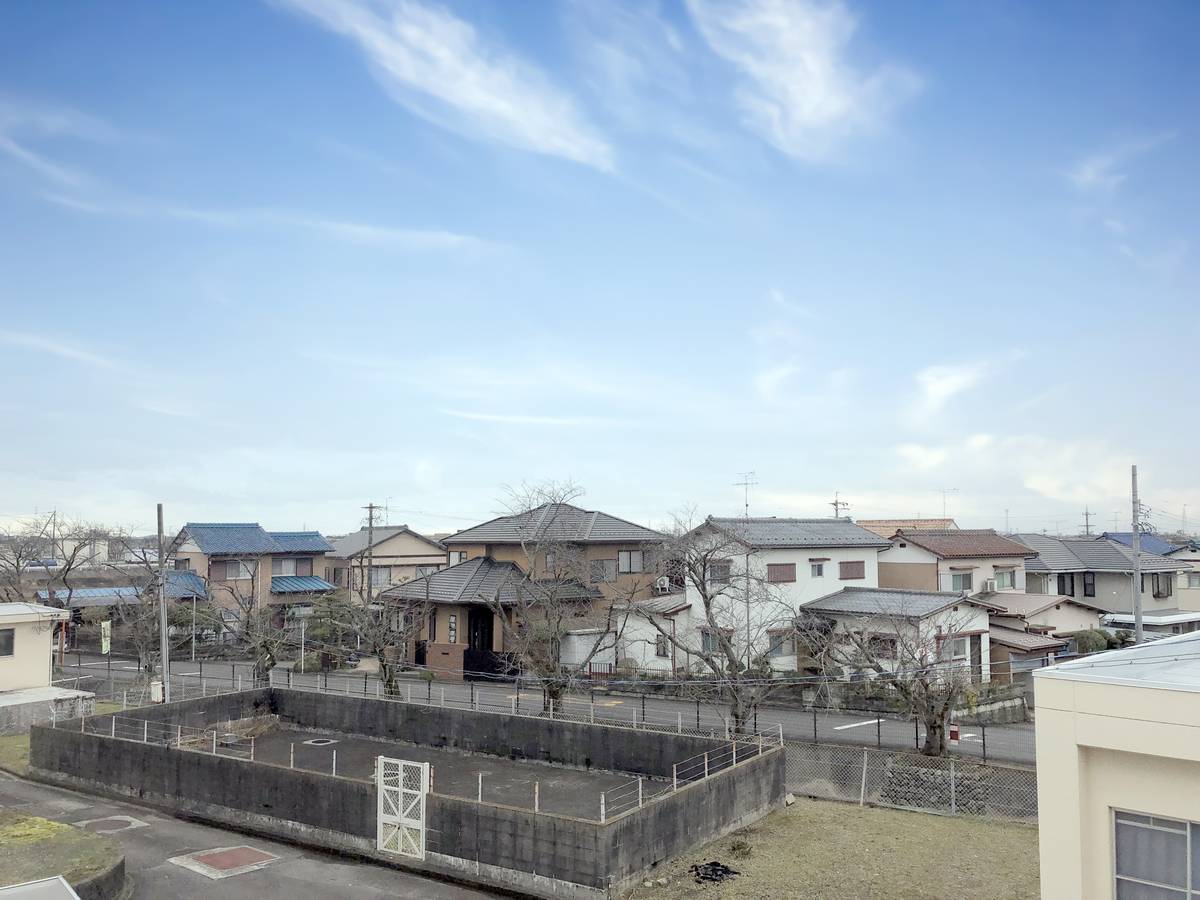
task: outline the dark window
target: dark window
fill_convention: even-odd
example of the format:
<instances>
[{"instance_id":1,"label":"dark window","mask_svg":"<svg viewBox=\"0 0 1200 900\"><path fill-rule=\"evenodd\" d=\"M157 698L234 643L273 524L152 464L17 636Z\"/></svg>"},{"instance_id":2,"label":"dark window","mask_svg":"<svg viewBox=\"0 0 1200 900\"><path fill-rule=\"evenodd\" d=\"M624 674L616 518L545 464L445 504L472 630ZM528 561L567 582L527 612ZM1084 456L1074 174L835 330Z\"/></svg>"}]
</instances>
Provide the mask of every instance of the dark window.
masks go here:
<instances>
[{"instance_id":1,"label":"dark window","mask_svg":"<svg viewBox=\"0 0 1200 900\"><path fill-rule=\"evenodd\" d=\"M893 660L897 658L897 640L895 637L880 635L870 635L868 639L868 646L872 655L877 659L882 659Z\"/></svg>"},{"instance_id":2,"label":"dark window","mask_svg":"<svg viewBox=\"0 0 1200 900\"><path fill-rule=\"evenodd\" d=\"M843 561L839 563L839 580L856 580L865 578L865 561Z\"/></svg>"},{"instance_id":3,"label":"dark window","mask_svg":"<svg viewBox=\"0 0 1200 900\"><path fill-rule=\"evenodd\" d=\"M662 658L666 658L670 657L669 642L665 635L659 634L655 640L655 648L656 656Z\"/></svg>"},{"instance_id":4,"label":"dark window","mask_svg":"<svg viewBox=\"0 0 1200 900\"><path fill-rule=\"evenodd\" d=\"M1075 583L1074 574L1059 574L1057 577L1057 594L1067 596L1075 596Z\"/></svg>"},{"instance_id":5,"label":"dark window","mask_svg":"<svg viewBox=\"0 0 1200 900\"><path fill-rule=\"evenodd\" d=\"M624 574L639 573L644 570L643 552L639 550L631 551L618 551L618 572Z\"/></svg>"},{"instance_id":6,"label":"dark window","mask_svg":"<svg viewBox=\"0 0 1200 900\"><path fill-rule=\"evenodd\" d=\"M767 564L767 581L770 583L790 583L796 581L796 567L794 563L788 563L784 564Z\"/></svg>"},{"instance_id":7,"label":"dark window","mask_svg":"<svg viewBox=\"0 0 1200 900\"><path fill-rule=\"evenodd\" d=\"M773 632L768 635L769 642L768 653L768 657L777 657L794 654L794 647L790 632Z\"/></svg>"},{"instance_id":8,"label":"dark window","mask_svg":"<svg viewBox=\"0 0 1200 900\"><path fill-rule=\"evenodd\" d=\"M1086 571L1083 575L1083 588L1085 597L1096 597L1095 573Z\"/></svg>"},{"instance_id":9,"label":"dark window","mask_svg":"<svg viewBox=\"0 0 1200 900\"><path fill-rule=\"evenodd\" d=\"M713 583L729 583L731 576L731 560L715 560L710 562L708 567L709 581Z\"/></svg>"},{"instance_id":10,"label":"dark window","mask_svg":"<svg viewBox=\"0 0 1200 900\"><path fill-rule=\"evenodd\" d=\"M0 657L14 656L14 641L15 629L11 628L0 629Z\"/></svg>"},{"instance_id":11,"label":"dark window","mask_svg":"<svg viewBox=\"0 0 1200 900\"><path fill-rule=\"evenodd\" d=\"M428 630L428 641L433 644L437 639L437 610L432 610L429 615Z\"/></svg>"}]
</instances>

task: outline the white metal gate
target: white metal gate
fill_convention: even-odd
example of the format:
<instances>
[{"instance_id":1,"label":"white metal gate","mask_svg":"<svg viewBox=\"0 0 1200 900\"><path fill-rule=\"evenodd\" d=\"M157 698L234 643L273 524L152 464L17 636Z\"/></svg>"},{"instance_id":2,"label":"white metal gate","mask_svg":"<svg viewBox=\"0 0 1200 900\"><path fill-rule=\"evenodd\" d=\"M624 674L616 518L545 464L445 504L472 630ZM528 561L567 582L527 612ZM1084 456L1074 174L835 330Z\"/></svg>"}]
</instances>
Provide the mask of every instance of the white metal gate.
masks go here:
<instances>
[{"instance_id":1,"label":"white metal gate","mask_svg":"<svg viewBox=\"0 0 1200 900\"><path fill-rule=\"evenodd\" d=\"M430 782L430 768L428 763L419 763L378 756L376 760L377 808L377 849L424 860L425 856L425 798Z\"/></svg>"}]
</instances>

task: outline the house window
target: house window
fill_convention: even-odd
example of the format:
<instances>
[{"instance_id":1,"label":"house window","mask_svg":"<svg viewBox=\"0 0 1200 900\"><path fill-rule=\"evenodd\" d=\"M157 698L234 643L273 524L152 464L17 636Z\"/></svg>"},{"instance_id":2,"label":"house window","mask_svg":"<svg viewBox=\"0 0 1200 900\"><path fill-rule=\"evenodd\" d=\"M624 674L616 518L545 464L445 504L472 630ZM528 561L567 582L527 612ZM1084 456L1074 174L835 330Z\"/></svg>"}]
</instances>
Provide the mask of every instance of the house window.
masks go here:
<instances>
[{"instance_id":1,"label":"house window","mask_svg":"<svg viewBox=\"0 0 1200 900\"><path fill-rule=\"evenodd\" d=\"M701 651L707 653L714 653L719 651L720 644L716 633L706 629L701 631Z\"/></svg>"},{"instance_id":2,"label":"house window","mask_svg":"<svg viewBox=\"0 0 1200 900\"><path fill-rule=\"evenodd\" d=\"M951 638L943 643L943 655L945 659L955 663L963 663L969 661L969 642L968 637L964 636Z\"/></svg>"},{"instance_id":3,"label":"house window","mask_svg":"<svg viewBox=\"0 0 1200 900\"><path fill-rule=\"evenodd\" d=\"M548 574L553 575L557 574L557 555L556 551L551 550L546 552L545 557L545 569Z\"/></svg>"},{"instance_id":4,"label":"house window","mask_svg":"<svg viewBox=\"0 0 1200 900\"><path fill-rule=\"evenodd\" d=\"M708 563L708 570L709 582L717 584L725 584L729 583L731 576L731 561L727 559L725 560L715 560Z\"/></svg>"},{"instance_id":5,"label":"house window","mask_svg":"<svg viewBox=\"0 0 1200 900\"><path fill-rule=\"evenodd\" d=\"M791 583L796 581L796 567L794 563L788 563L784 564L767 564L767 581L770 583Z\"/></svg>"},{"instance_id":6,"label":"house window","mask_svg":"<svg viewBox=\"0 0 1200 900\"><path fill-rule=\"evenodd\" d=\"M333 576L332 583L336 585L342 585L344 576L345 568L335 567L332 571Z\"/></svg>"},{"instance_id":7,"label":"house window","mask_svg":"<svg viewBox=\"0 0 1200 900\"><path fill-rule=\"evenodd\" d=\"M658 658L669 658L670 654L669 641L665 635L660 634L655 637L655 653Z\"/></svg>"},{"instance_id":8,"label":"house window","mask_svg":"<svg viewBox=\"0 0 1200 900\"><path fill-rule=\"evenodd\" d=\"M1083 575L1083 589L1085 597L1096 597L1095 573L1086 571Z\"/></svg>"},{"instance_id":9,"label":"house window","mask_svg":"<svg viewBox=\"0 0 1200 900\"><path fill-rule=\"evenodd\" d=\"M174 569L177 571L191 571L192 567L191 559L184 557L177 557L174 562Z\"/></svg>"},{"instance_id":10,"label":"house window","mask_svg":"<svg viewBox=\"0 0 1200 900\"><path fill-rule=\"evenodd\" d=\"M794 646L792 641L790 632L773 632L768 635L769 644L768 647L768 657L780 657L794 654Z\"/></svg>"},{"instance_id":11,"label":"house window","mask_svg":"<svg viewBox=\"0 0 1200 900\"><path fill-rule=\"evenodd\" d=\"M225 580L236 580L253 579L255 566L253 560L225 560L226 571Z\"/></svg>"},{"instance_id":12,"label":"house window","mask_svg":"<svg viewBox=\"0 0 1200 900\"><path fill-rule=\"evenodd\" d=\"M371 575L371 587L385 587L391 585L391 567L385 566L372 566L370 571Z\"/></svg>"},{"instance_id":13,"label":"house window","mask_svg":"<svg viewBox=\"0 0 1200 900\"><path fill-rule=\"evenodd\" d=\"M1197 824L1153 816L1114 811L1114 861L1115 895L1118 900L1139 900L1143 898L1177 898L1181 900L1200 892L1200 866L1190 866L1188 862L1200 852L1200 828Z\"/></svg>"},{"instance_id":14,"label":"house window","mask_svg":"<svg viewBox=\"0 0 1200 900\"><path fill-rule=\"evenodd\" d=\"M618 551L618 572L623 574L640 573L643 571L643 551L639 550L632 551Z\"/></svg>"},{"instance_id":15,"label":"house window","mask_svg":"<svg viewBox=\"0 0 1200 900\"><path fill-rule=\"evenodd\" d=\"M428 642L433 643L437 641L437 609L430 611L428 625L428 634L427 638Z\"/></svg>"},{"instance_id":16,"label":"house window","mask_svg":"<svg viewBox=\"0 0 1200 900\"><path fill-rule=\"evenodd\" d=\"M1066 574L1059 574L1057 577L1057 594L1067 596L1075 596L1074 575L1070 573Z\"/></svg>"},{"instance_id":17,"label":"house window","mask_svg":"<svg viewBox=\"0 0 1200 900\"><path fill-rule=\"evenodd\" d=\"M1200 588L1200 572L1189 572L1187 575L1187 588Z\"/></svg>"},{"instance_id":18,"label":"house window","mask_svg":"<svg viewBox=\"0 0 1200 900\"><path fill-rule=\"evenodd\" d=\"M309 558L277 557L272 559L272 576L312 576L313 559Z\"/></svg>"},{"instance_id":19,"label":"house window","mask_svg":"<svg viewBox=\"0 0 1200 900\"><path fill-rule=\"evenodd\" d=\"M448 624L447 628L448 634L447 639L449 644L453 644L457 643L457 614L449 614L448 619Z\"/></svg>"},{"instance_id":20,"label":"house window","mask_svg":"<svg viewBox=\"0 0 1200 900\"><path fill-rule=\"evenodd\" d=\"M843 561L839 563L839 580L856 580L865 578L865 561Z\"/></svg>"},{"instance_id":21,"label":"house window","mask_svg":"<svg viewBox=\"0 0 1200 900\"><path fill-rule=\"evenodd\" d=\"M14 645L15 628L5 628L0 630L0 657L10 657L15 655Z\"/></svg>"},{"instance_id":22,"label":"house window","mask_svg":"<svg viewBox=\"0 0 1200 900\"><path fill-rule=\"evenodd\" d=\"M416 566L416 577L420 578L431 575L439 570L439 566L435 565Z\"/></svg>"},{"instance_id":23,"label":"house window","mask_svg":"<svg viewBox=\"0 0 1200 900\"><path fill-rule=\"evenodd\" d=\"M591 583L610 583L616 581L617 567L617 561L614 559L603 559L599 560L592 560L590 566L590 579Z\"/></svg>"},{"instance_id":24,"label":"house window","mask_svg":"<svg viewBox=\"0 0 1200 900\"><path fill-rule=\"evenodd\" d=\"M897 640L895 637L886 635L870 635L868 639L868 646L872 655L875 659L886 660L893 660L897 658Z\"/></svg>"},{"instance_id":25,"label":"house window","mask_svg":"<svg viewBox=\"0 0 1200 900\"><path fill-rule=\"evenodd\" d=\"M451 556L452 562L455 564L467 561L467 551L452 551Z\"/></svg>"},{"instance_id":26,"label":"house window","mask_svg":"<svg viewBox=\"0 0 1200 900\"><path fill-rule=\"evenodd\" d=\"M824 566L823 562L815 562L811 564L811 577L818 578L824 576Z\"/></svg>"},{"instance_id":27,"label":"house window","mask_svg":"<svg viewBox=\"0 0 1200 900\"><path fill-rule=\"evenodd\" d=\"M1015 588L1015 570L1007 569L1009 570L995 570L995 585L997 590L1010 590Z\"/></svg>"},{"instance_id":28,"label":"house window","mask_svg":"<svg viewBox=\"0 0 1200 900\"><path fill-rule=\"evenodd\" d=\"M1151 589L1154 598L1159 599L1170 597L1173 594L1172 585L1174 578L1173 573L1154 573L1151 575L1143 575L1143 593L1147 592L1147 577L1151 579Z\"/></svg>"},{"instance_id":29,"label":"house window","mask_svg":"<svg viewBox=\"0 0 1200 900\"><path fill-rule=\"evenodd\" d=\"M957 572L951 574L951 589L955 591L970 591L973 587L973 573L969 572Z\"/></svg>"}]
</instances>

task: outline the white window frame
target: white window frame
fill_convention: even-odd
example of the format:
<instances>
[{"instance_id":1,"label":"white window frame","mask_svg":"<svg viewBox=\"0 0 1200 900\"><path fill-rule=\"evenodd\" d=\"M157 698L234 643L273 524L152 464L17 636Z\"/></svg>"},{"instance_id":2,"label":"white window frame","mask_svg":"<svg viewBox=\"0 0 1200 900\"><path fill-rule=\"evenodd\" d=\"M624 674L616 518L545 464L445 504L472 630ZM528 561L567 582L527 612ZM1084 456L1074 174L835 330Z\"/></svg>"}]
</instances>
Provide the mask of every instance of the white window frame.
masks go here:
<instances>
[{"instance_id":1,"label":"white window frame","mask_svg":"<svg viewBox=\"0 0 1200 900\"><path fill-rule=\"evenodd\" d=\"M811 567L810 572L811 577L816 578L824 578L824 562L815 562L810 564Z\"/></svg>"},{"instance_id":2,"label":"white window frame","mask_svg":"<svg viewBox=\"0 0 1200 900\"><path fill-rule=\"evenodd\" d=\"M255 561L243 559L225 559L226 571L226 576L224 580L249 580L254 578L255 572ZM229 567L232 563L239 566L238 574L231 577L229 574Z\"/></svg>"},{"instance_id":3,"label":"white window frame","mask_svg":"<svg viewBox=\"0 0 1200 900\"><path fill-rule=\"evenodd\" d=\"M997 590L1010 589L1015 589L1016 584L1015 573L1015 569L996 569L994 574ZM1002 584L1002 581L1007 581L1007 584Z\"/></svg>"},{"instance_id":4,"label":"white window frame","mask_svg":"<svg viewBox=\"0 0 1200 900\"><path fill-rule=\"evenodd\" d=\"M392 571L392 566L373 566L370 567L370 586L373 588L386 587L391 585Z\"/></svg>"},{"instance_id":5,"label":"white window frame","mask_svg":"<svg viewBox=\"0 0 1200 900\"><path fill-rule=\"evenodd\" d=\"M465 562L467 559L467 551L453 551L454 561L455 564Z\"/></svg>"},{"instance_id":6,"label":"white window frame","mask_svg":"<svg viewBox=\"0 0 1200 900\"><path fill-rule=\"evenodd\" d=\"M951 591L973 590L973 572L951 572ZM961 579L966 579L967 582L965 586L954 582Z\"/></svg>"},{"instance_id":7,"label":"white window frame","mask_svg":"<svg viewBox=\"0 0 1200 900\"><path fill-rule=\"evenodd\" d=\"M1200 572L1187 572L1187 582L1186 586L1189 588L1200 588Z\"/></svg>"},{"instance_id":8,"label":"white window frame","mask_svg":"<svg viewBox=\"0 0 1200 900\"><path fill-rule=\"evenodd\" d=\"M297 576L297 559L293 557L274 557L272 560L272 576Z\"/></svg>"}]
</instances>

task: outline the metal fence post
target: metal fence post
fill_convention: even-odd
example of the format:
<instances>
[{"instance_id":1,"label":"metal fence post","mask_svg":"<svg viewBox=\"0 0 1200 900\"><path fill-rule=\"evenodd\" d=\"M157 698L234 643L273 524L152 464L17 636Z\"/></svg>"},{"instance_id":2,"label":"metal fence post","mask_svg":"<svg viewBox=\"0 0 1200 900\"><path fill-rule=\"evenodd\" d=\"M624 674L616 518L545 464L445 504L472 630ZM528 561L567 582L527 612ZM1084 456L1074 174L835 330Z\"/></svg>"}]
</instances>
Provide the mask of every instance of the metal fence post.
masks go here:
<instances>
[{"instance_id":1,"label":"metal fence post","mask_svg":"<svg viewBox=\"0 0 1200 900\"><path fill-rule=\"evenodd\" d=\"M477 802L482 803L483 779L483 773L479 771L478 775Z\"/></svg>"},{"instance_id":2,"label":"metal fence post","mask_svg":"<svg viewBox=\"0 0 1200 900\"><path fill-rule=\"evenodd\" d=\"M148 720L143 720L143 743L148 743Z\"/></svg>"},{"instance_id":3,"label":"metal fence post","mask_svg":"<svg viewBox=\"0 0 1200 900\"><path fill-rule=\"evenodd\" d=\"M732 741L732 765L737 765L737 750L736 739Z\"/></svg>"},{"instance_id":4,"label":"metal fence post","mask_svg":"<svg viewBox=\"0 0 1200 900\"><path fill-rule=\"evenodd\" d=\"M982 759L985 764L987 761L987 753L986 730L986 725L981 723L980 725L982 745Z\"/></svg>"},{"instance_id":5,"label":"metal fence post","mask_svg":"<svg viewBox=\"0 0 1200 900\"><path fill-rule=\"evenodd\" d=\"M914 748L920 750L919 722L918 719L914 716Z\"/></svg>"},{"instance_id":6,"label":"metal fence post","mask_svg":"<svg viewBox=\"0 0 1200 900\"><path fill-rule=\"evenodd\" d=\"M701 725L700 720L700 701L698 698L696 701L696 729L700 730Z\"/></svg>"},{"instance_id":7,"label":"metal fence post","mask_svg":"<svg viewBox=\"0 0 1200 900\"><path fill-rule=\"evenodd\" d=\"M176 726L176 747L181 746L182 735L181 731L182 727L179 723Z\"/></svg>"},{"instance_id":8,"label":"metal fence post","mask_svg":"<svg viewBox=\"0 0 1200 900\"><path fill-rule=\"evenodd\" d=\"M877 732L877 749L882 749L881 728L882 716L878 716L876 720Z\"/></svg>"},{"instance_id":9,"label":"metal fence post","mask_svg":"<svg viewBox=\"0 0 1200 900\"><path fill-rule=\"evenodd\" d=\"M295 744L294 742L290 744L289 761L289 768L294 770L294 760Z\"/></svg>"},{"instance_id":10,"label":"metal fence post","mask_svg":"<svg viewBox=\"0 0 1200 900\"><path fill-rule=\"evenodd\" d=\"M212 753L215 755L217 751L217 733L215 728L212 733Z\"/></svg>"},{"instance_id":11,"label":"metal fence post","mask_svg":"<svg viewBox=\"0 0 1200 900\"><path fill-rule=\"evenodd\" d=\"M865 806L865 793L867 776L868 754L868 750L864 747L863 754L862 773L860 789L860 806Z\"/></svg>"},{"instance_id":12,"label":"metal fence post","mask_svg":"<svg viewBox=\"0 0 1200 900\"><path fill-rule=\"evenodd\" d=\"M122 709L124 710L128 708L128 691L124 690L122 693Z\"/></svg>"},{"instance_id":13,"label":"metal fence post","mask_svg":"<svg viewBox=\"0 0 1200 900\"><path fill-rule=\"evenodd\" d=\"M250 754L249 758L252 762L254 761L255 741L254 736L250 736Z\"/></svg>"},{"instance_id":14,"label":"metal fence post","mask_svg":"<svg viewBox=\"0 0 1200 900\"><path fill-rule=\"evenodd\" d=\"M540 787L539 782L535 781L534 784L534 812L536 813L540 812Z\"/></svg>"},{"instance_id":15,"label":"metal fence post","mask_svg":"<svg viewBox=\"0 0 1200 900\"><path fill-rule=\"evenodd\" d=\"M643 782L642 777L639 776L638 781L638 805L640 809L643 804Z\"/></svg>"},{"instance_id":16,"label":"metal fence post","mask_svg":"<svg viewBox=\"0 0 1200 900\"><path fill-rule=\"evenodd\" d=\"M515 716L517 709L517 701L515 695L511 700L511 714Z\"/></svg>"},{"instance_id":17,"label":"metal fence post","mask_svg":"<svg viewBox=\"0 0 1200 900\"><path fill-rule=\"evenodd\" d=\"M812 710L813 716L813 742L818 744L818 732L817 711L815 705Z\"/></svg>"},{"instance_id":18,"label":"metal fence post","mask_svg":"<svg viewBox=\"0 0 1200 900\"><path fill-rule=\"evenodd\" d=\"M115 738L115 715L110 720L110 726L111 724L110 733L110 737Z\"/></svg>"},{"instance_id":19,"label":"metal fence post","mask_svg":"<svg viewBox=\"0 0 1200 900\"><path fill-rule=\"evenodd\" d=\"M336 749L332 751L332 770L331 768L332 775L336 777L337 772L336 769Z\"/></svg>"},{"instance_id":20,"label":"metal fence post","mask_svg":"<svg viewBox=\"0 0 1200 900\"><path fill-rule=\"evenodd\" d=\"M602 824L606 821L605 798L605 794L603 791L600 796L600 820Z\"/></svg>"},{"instance_id":21,"label":"metal fence post","mask_svg":"<svg viewBox=\"0 0 1200 900\"><path fill-rule=\"evenodd\" d=\"M678 785L677 762L672 767L672 786L673 791L678 789Z\"/></svg>"},{"instance_id":22,"label":"metal fence post","mask_svg":"<svg viewBox=\"0 0 1200 900\"><path fill-rule=\"evenodd\" d=\"M440 706L444 708L445 706L445 690L444 686L440 688Z\"/></svg>"},{"instance_id":23,"label":"metal fence post","mask_svg":"<svg viewBox=\"0 0 1200 900\"><path fill-rule=\"evenodd\" d=\"M591 724L595 724L595 713L594 700L589 702L589 720Z\"/></svg>"},{"instance_id":24,"label":"metal fence post","mask_svg":"<svg viewBox=\"0 0 1200 900\"><path fill-rule=\"evenodd\" d=\"M706 779L709 775L709 756L708 752L703 753L704 772L704 776Z\"/></svg>"},{"instance_id":25,"label":"metal fence post","mask_svg":"<svg viewBox=\"0 0 1200 900\"><path fill-rule=\"evenodd\" d=\"M957 814L956 803L956 784L954 758L950 756L949 761L950 797L950 811L952 815Z\"/></svg>"}]
</instances>

